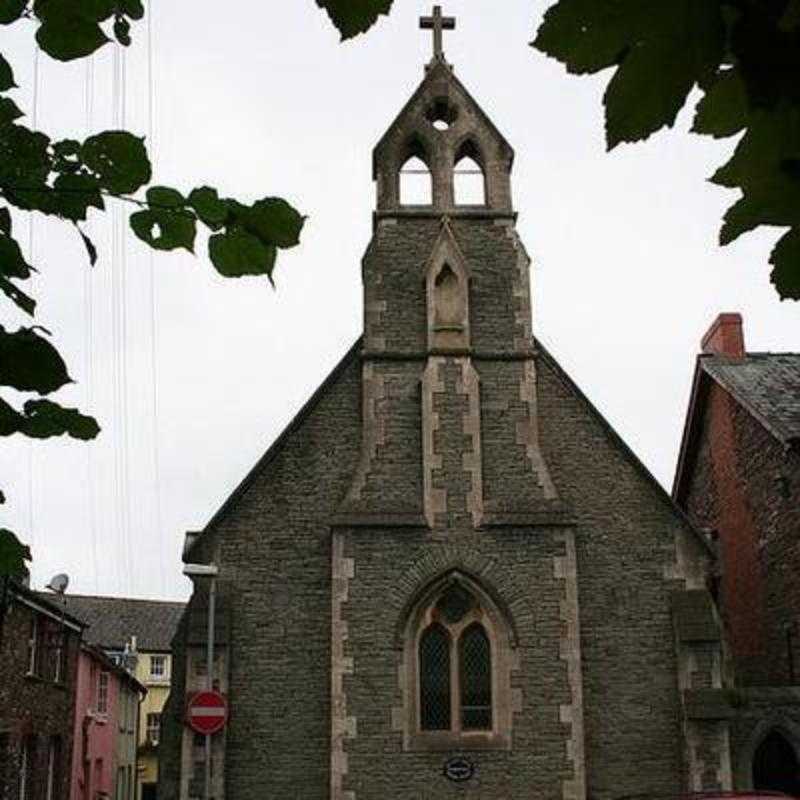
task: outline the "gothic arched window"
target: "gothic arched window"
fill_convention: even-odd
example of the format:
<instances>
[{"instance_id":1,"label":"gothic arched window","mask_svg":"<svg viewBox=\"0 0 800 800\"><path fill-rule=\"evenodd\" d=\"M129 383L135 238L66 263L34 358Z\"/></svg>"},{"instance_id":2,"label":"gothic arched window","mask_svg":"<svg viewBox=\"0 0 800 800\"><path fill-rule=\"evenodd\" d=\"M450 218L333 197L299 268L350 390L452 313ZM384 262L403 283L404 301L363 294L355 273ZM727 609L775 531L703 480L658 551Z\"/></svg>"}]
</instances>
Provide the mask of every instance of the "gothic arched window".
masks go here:
<instances>
[{"instance_id":1,"label":"gothic arched window","mask_svg":"<svg viewBox=\"0 0 800 800\"><path fill-rule=\"evenodd\" d=\"M522 711L522 697L511 689L511 672L519 667L515 630L510 616L479 582L454 569L427 586L405 610L397 632L402 638L402 667L399 672L404 707L392 709L393 721L404 733L403 746L406 751L468 747L472 749L510 749L514 714Z\"/></svg>"},{"instance_id":2,"label":"gothic arched window","mask_svg":"<svg viewBox=\"0 0 800 800\"><path fill-rule=\"evenodd\" d=\"M419 725L420 731L444 731L455 733L474 731L491 731L493 726L492 703L492 661L490 640L482 621L485 615L476 598L460 584L455 583L449 586L439 597L427 616L431 621L421 634L418 647Z\"/></svg>"},{"instance_id":3,"label":"gothic arched window","mask_svg":"<svg viewBox=\"0 0 800 800\"><path fill-rule=\"evenodd\" d=\"M486 189L486 178L482 163L481 155L473 142L469 140L458 149L454 160L453 187L454 202L456 206L485 206L487 198Z\"/></svg>"}]
</instances>

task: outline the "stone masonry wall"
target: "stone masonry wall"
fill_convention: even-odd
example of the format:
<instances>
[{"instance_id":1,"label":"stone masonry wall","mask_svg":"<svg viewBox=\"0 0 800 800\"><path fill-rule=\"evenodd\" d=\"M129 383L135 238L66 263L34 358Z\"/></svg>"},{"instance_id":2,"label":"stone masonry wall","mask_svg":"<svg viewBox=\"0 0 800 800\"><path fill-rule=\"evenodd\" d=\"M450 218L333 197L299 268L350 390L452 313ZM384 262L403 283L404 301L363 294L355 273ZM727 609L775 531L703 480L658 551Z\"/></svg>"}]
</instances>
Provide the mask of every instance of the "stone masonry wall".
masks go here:
<instances>
[{"instance_id":1,"label":"stone masonry wall","mask_svg":"<svg viewBox=\"0 0 800 800\"><path fill-rule=\"evenodd\" d=\"M682 731L682 712L677 673L678 662L671 615L671 593L678 589L701 587L709 555L688 526L677 516L667 495L590 410L585 400L575 393L549 355L538 358L538 393L542 451L559 494L576 515L577 568L579 591L588 795L593 798L608 798L636 792L677 794L685 789L687 768Z\"/></svg>"}]
</instances>

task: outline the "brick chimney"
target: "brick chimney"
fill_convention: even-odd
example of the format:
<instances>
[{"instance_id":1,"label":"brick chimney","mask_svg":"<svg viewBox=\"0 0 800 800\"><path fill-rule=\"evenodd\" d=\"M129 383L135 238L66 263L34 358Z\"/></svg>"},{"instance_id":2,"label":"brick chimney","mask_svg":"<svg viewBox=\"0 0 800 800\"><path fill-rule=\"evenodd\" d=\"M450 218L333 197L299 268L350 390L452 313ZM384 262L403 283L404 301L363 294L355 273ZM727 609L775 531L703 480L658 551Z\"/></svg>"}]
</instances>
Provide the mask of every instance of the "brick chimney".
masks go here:
<instances>
[{"instance_id":1,"label":"brick chimney","mask_svg":"<svg viewBox=\"0 0 800 800\"><path fill-rule=\"evenodd\" d=\"M732 359L740 360L745 357L742 316L738 313L720 313L702 338L701 345L702 352L708 354L722 355Z\"/></svg>"}]
</instances>

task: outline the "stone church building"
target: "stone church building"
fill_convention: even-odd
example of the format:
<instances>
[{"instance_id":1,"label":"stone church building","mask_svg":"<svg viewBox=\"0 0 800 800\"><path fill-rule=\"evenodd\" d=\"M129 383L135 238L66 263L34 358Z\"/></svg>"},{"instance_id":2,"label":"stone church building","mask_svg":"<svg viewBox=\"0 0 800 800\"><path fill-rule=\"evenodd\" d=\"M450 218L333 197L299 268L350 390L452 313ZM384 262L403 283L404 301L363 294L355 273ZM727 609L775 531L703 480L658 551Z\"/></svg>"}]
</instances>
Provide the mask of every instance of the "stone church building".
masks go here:
<instances>
[{"instance_id":1,"label":"stone church building","mask_svg":"<svg viewBox=\"0 0 800 800\"><path fill-rule=\"evenodd\" d=\"M732 787L728 721L704 713L703 693L727 685L726 661L715 607L705 587L713 555L707 542L532 333L530 260L517 233L511 186L514 150L452 71L441 50L443 21L437 9L435 54L419 86L373 151L377 198L373 236L363 259L364 329L361 337L201 533L187 536L185 561L218 565L215 683L231 707L228 727L214 738L211 795L216 800L437 800L448 798L507 800L609 800L623 795ZM203 798L203 740L184 725L186 697L205 685L207 579L199 578L176 640L172 696L162 726L161 798ZM430 170L432 195L426 205L403 202L400 171L413 158ZM478 165L485 195L483 204L459 205L453 183L465 158Z\"/></svg>"}]
</instances>

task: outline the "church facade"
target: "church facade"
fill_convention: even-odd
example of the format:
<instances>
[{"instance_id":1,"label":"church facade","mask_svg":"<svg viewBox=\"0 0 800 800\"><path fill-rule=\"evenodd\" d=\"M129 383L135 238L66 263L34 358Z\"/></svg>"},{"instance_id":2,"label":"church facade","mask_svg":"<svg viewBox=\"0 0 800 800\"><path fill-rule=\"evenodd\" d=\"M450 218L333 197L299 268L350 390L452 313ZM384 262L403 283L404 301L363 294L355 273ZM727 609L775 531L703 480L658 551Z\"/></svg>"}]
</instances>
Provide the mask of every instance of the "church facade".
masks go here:
<instances>
[{"instance_id":1,"label":"church facade","mask_svg":"<svg viewBox=\"0 0 800 800\"><path fill-rule=\"evenodd\" d=\"M726 664L716 611L705 586L713 555L705 541L533 334L529 258L516 232L511 190L513 150L446 63L439 42L422 82L373 152L377 197L373 236L363 260L364 332L361 338L201 533L188 536L185 560L219 566L215 682L230 704L230 724L214 738L211 795L216 800L252 800L273 797L343 800L521 799L604 800L640 792L673 794L690 789L732 788L728 722L704 711L703 694L727 685ZM183 724L186 697L204 686L207 582L200 577L174 646L173 693L162 723L160 796L180 800L203 797L203 743ZM401 195L401 171L410 159L420 159L431 172L431 202L410 206ZM483 204L457 205L453 187L458 166L466 157L479 166L485 191Z\"/></svg>"}]
</instances>

